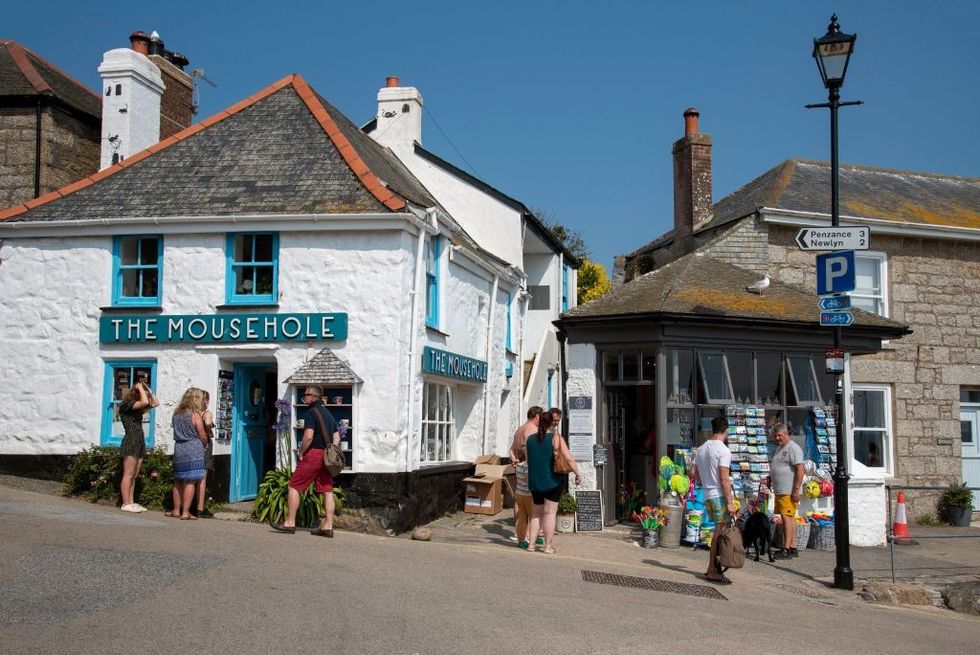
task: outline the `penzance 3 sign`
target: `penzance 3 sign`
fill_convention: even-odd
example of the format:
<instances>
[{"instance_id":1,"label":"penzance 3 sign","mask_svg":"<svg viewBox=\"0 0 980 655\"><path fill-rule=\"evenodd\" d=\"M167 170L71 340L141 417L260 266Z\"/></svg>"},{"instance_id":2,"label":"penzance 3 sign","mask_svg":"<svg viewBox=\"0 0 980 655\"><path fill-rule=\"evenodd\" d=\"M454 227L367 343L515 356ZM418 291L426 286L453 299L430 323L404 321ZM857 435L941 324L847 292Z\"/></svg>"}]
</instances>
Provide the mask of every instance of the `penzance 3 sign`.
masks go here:
<instances>
[{"instance_id":1,"label":"penzance 3 sign","mask_svg":"<svg viewBox=\"0 0 980 655\"><path fill-rule=\"evenodd\" d=\"M866 226L840 226L838 227L812 227L799 229L795 240L800 249L805 251L862 250L868 250L870 246L870 228Z\"/></svg>"}]
</instances>

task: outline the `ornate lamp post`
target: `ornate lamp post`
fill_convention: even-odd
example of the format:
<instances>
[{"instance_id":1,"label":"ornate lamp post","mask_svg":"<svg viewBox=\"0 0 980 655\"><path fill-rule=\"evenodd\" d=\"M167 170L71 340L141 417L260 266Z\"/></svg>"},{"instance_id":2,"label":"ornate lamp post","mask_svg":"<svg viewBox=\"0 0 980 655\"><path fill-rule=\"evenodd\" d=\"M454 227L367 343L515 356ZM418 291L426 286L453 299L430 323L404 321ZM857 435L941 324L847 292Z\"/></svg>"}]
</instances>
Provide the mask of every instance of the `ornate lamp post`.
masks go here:
<instances>
[{"instance_id":1,"label":"ornate lamp post","mask_svg":"<svg viewBox=\"0 0 980 655\"><path fill-rule=\"evenodd\" d=\"M841 33L837 15L833 14L826 35L813 40L813 56L818 66L824 86L828 89L828 102L810 105L806 108L829 108L831 120L831 206L832 227L839 226L838 110L842 106L861 104L861 101L841 102L839 91L843 85L850 57L854 49L856 34ZM837 463L834 474L834 501L836 564L834 571L834 587L853 591L853 572L850 566L849 537L848 486L849 475L847 470L845 446L847 425L841 373L836 373L835 377L837 426L836 442L837 452ZM840 349L842 341L842 327L834 326L834 348Z\"/></svg>"}]
</instances>

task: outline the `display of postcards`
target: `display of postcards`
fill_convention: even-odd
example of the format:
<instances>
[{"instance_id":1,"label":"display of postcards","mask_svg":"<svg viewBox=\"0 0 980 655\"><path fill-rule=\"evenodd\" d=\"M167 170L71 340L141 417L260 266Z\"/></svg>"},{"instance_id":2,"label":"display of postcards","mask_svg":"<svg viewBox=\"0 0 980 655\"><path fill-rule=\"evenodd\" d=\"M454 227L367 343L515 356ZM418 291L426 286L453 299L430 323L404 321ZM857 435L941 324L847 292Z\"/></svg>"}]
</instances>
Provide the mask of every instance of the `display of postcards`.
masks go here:
<instances>
[{"instance_id":1,"label":"display of postcards","mask_svg":"<svg viewBox=\"0 0 980 655\"><path fill-rule=\"evenodd\" d=\"M818 435L826 435L827 431L826 427L817 427L814 432Z\"/></svg>"},{"instance_id":2,"label":"display of postcards","mask_svg":"<svg viewBox=\"0 0 980 655\"><path fill-rule=\"evenodd\" d=\"M758 447L754 445L749 445L748 447L747 445L748 452L754 454L758 453Z\"/></svg>"},{"instance_id":3,"label":"display of postcards","mask_svg":"<svg viewBox=\"0 0 980 655\"><path fill-rule=\"evenodd\" d=\"M760 469L762 473L763 472L768 473L770 470L770 466L768 462L765 462L760 465Z\"/></svg>"},{"instance_id":4,"label":"display of postcards","mask_svg":"<svg viewBox=\"0 0 980 655\"><path fill-rule=\"evenodd\" d=\"M758 428L757 428L753 426L746 426L746 434L755 436L758 432Z\"/></svg>"},{"instance_id":5,"label":"display of postcards","mask_svg":"<svg viewBox=\"0 0 980 655\"><path fill-rule=\"evenodd\" d=\"M758 454L754 455L750 455L749 460L754 462L763 463L767 462L768 458L766 454Z\"/></svg>"},{"instance_id":6,"label":"display of postcards","mask_svg":"<svg viewBox=\"0 0 980 655\"><path fill-rule=\"evenodd\" d=\"M826 418L817 418L815 419L815 423L818 428L825 428L827 424Z\"/></svg>"},{"instance_id":7,"label":"display of postcards","mask_svg":"<svg viewBox=\"0 0 980 655\"><path fill-rule=\"evenodd\" d=\"M830 445L829 443L829 448L830 452L836 454L837 450L837 448L836 443L831 443Z\"/></svg>"},{"instance_id":8,"label":"display of postcards","mask_svg":"<svg viewBox=\"0 0 980 655\"><path fill-rule=\"evenodd\" d=\"M741 471L745 471L747 472L751 470L750 464L747 462L739 462L739 467Z\"/></svg>"},{"instance_id":9,"label":"display of postcards","mask_svg":"<svg viewBox=\"0 0 980 655\"><path fill-rule=\"evenodd\" d=\"M751 471L756 472L761 472L761 467L762 465L758 463L750 463Z\"/></svg>"},{"instance_id":10,"label":"display of postcards","mask_svg":"<svg viewBox=\"0 0 980 655\"><path fill-rule=\"evenodd\" d=\"M762 476L757 473L752 473L749 475L749 479L754 482L758 482L761 481Z\"/></svg>"},{"instance_id":11,"label":"display of postcards","mask_svg":"<svg viewBox=\"0 0 980 655\"><path fill-rule=\"evenodd\" d=\"M820 418L822 418L826 416L824 410L816 408L812 410L814 416Z\"/></svg>"},{"instance_id":12,"label":"display of postcards","mask_svg":"<svg viewBox=\"0 0 980 655\"><path fill-rule=\"evenodd\" d=\"M737 425L735 426L736 434L746 434L746 430L745 426L741 425Z\"/></svg>"},{"instance_id":13,"label":"display of postcards","mask_svg":"<svg viewBox=\"0 0 980 655\"><path fill-rule=\"evenodd\" d=\"M831 456L827 454L821 454L819 457L819 462L822 463L827 463L831 461Z\"/></svg>"},{"instance_id":14,"label":"display of postcards","mask_svg":"<svg viewBox=\"0 0 980 655\"><path fill-rule=\"evenodd\" d=\"M827 427L834 427L836 426L836 422L835 418L831 416L827 416L826 419L826 423Z\"/></svg>"},{"instance_id":15,"label":"display of postcards","mask_svg":"<svg viewBox=\"0 0 980 655\"><path fill-rule=\"evenodd\" d=\"M729 405L725 407L725 412L726 416L734 416L740 414L739 408L734 405Z\"/></svg>"},{"instance_id":16,"label":"display of postcards","mask_svg":"<svg viewBox=\"0 0 980 655\"><path fill-rule=\"evenodd\" d=\"M818 444L817 448L819 453L829 453L830 451L828 446L824 445L820 445Z\"/></svg>"}]
</instances>

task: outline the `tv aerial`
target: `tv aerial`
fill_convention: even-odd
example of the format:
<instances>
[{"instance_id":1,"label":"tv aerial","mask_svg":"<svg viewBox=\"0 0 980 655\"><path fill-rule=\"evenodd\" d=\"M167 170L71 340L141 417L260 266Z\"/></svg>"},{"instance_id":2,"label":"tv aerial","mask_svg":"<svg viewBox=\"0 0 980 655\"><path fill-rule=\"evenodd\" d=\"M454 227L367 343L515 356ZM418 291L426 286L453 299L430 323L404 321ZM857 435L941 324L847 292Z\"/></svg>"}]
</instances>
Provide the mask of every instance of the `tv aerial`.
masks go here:
<instances>
[{"instance_id":1,"label":"tv aerial","mask_svg":"<svg viewBox=\"0 0 980 655\"><path fill-rule=\"evenodd\" d=\"M196 115L198 111L199 103L199 88L198 79L202 80L213 88L217 88L219 84L207 77L203 68L193 68L190 74L192 79L192 99L193 107L192 112Z\"/></svg>"}]
</instances>

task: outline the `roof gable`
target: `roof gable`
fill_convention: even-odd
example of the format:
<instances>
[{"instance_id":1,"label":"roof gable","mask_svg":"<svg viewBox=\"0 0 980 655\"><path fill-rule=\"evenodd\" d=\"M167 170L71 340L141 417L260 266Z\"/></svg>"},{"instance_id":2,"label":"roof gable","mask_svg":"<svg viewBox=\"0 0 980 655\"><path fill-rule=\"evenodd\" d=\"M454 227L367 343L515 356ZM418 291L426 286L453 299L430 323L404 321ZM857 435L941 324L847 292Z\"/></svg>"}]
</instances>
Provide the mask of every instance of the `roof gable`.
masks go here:
<instances>
[{"instance_id":1,"label":"roof gable","mask_svg":"<svg viewBox=\"0 0 980 655\"><path fill-rule=\"evenodd\" d=\"M354 384L363 382L352 369L328 348L324 348L285 379L285 383L297 385Z\"/></svg>"},{"instance_id":2,"label":"roof gable","mask_svg":"<svg viewBox=\"0 0 980 655\"><path fill-rule=\"evenodd\" d=\"M388 151L373 151L365 134L349 139L339 111L326 105L299 75L291 75L237 104L79 182L1 212L0 218L12 221L80 220L113 217L230 215L268 213L360 213L403 210L409 201L434 204L420 183L397 162L380 165L395 158ZM375 168L383 169L388 178L383 182L361 154L366 152Z\"/></svg>"},{"instance_id":3,"label":"roof gable","mask_svg":"<svg viewBox=\"0 0 980 655\"><path fill-rule=\"evenodd\" d=\"M66 105L96 120L101 120L101 96L62 71L41 57L12 40L0 40L0 96L45 96L59 100Z\"/></svg>"}]
</instances>

